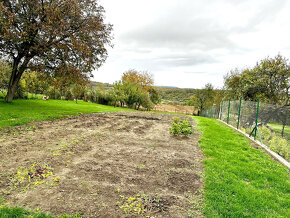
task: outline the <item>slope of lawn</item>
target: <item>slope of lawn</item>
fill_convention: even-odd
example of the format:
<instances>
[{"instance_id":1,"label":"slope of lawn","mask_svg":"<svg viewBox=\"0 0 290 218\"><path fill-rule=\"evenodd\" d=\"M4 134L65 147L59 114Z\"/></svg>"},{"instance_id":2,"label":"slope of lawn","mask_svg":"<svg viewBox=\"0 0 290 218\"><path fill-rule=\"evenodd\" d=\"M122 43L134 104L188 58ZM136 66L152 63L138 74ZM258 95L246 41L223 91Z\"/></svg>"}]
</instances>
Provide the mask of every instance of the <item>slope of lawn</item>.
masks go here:
<instances>
[{"instance_id":1,"label":"slope of lawn","mask_svg":"<svg viewBox=\"0 0 290 218\"><path fill-rule=\"evenodd\" d=\"M290 217L290 187L288 169L279 163L273 160L266 154L262 150L251 147L251 142L246 138L225 125L216 120L202 117L195 117L198 128L203 134L199 142L205 156L204 164L205 172L205 215L208 217Z\"/></svg>"},{"instance_id":2,"label":"slope of lawn","mask_svg":"<svg viewBox=\"0 0 290 218\"><path fill-rule=\"evenodd\" d=\"M55 119L67 116L68 115L78 115L84 113L90 113L109 112L125 110L129 110L128 109L102 105L87 102L79 101L77 105L74 101L56 100L50 100L46 101L40 100L15 100L11 103L7 103L0 99L0 127L20 125L25 124L31 121L37 121Z\"/></svg>"}]
</instances>

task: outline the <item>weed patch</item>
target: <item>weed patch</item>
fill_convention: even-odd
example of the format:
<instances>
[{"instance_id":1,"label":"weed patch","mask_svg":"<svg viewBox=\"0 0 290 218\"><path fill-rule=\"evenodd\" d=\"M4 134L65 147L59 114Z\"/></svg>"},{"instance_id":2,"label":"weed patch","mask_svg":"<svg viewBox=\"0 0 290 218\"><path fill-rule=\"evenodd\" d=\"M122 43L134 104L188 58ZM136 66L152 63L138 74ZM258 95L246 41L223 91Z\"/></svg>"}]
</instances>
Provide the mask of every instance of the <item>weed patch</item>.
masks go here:
<instances>
[{"instance_id":1,"label":"weed patch","mask_svg":"<svg viewBox=\"0 0 290 218\"><path fill-rule=\"evenodd\" d=\"M18 168L16 174L11 178L11 182L13 186L13 188L21 188L23 192L27 191L29 188L39 186L43 184L48 184L52 186L57 184L61 181L60 180L59 176L53 178L53 181L49 183L48 180L49 177L53 177L53 173L54 169L48 165L35 162L31 166L27 167L22 167Z\"/></svg>"},{"instance_id":2,"label":"weed patch","mask_svg":"<svg viewBox=\"0 0 290 218\"><path fill-rule=\"evenodd\" d=\"M155 196L152 197L148 195L144 194L136 194L135 196L131 196L127 197L120 195L121 201L117 202L120 207L123 211L124 214L134 214L147 216L151 216L159 212L162 212L167 210L167 206L166 201L163 200Z\"/></svg>"},{"instance_id":3,"label":"weed patch","mask_svg":"<svg viewBox=\"0 0 290 218\"><path fill-rule=\"evenodd\" d=\"M16 175L13 177L11 181L15 187L21 187L25 186L28 187L32 185L33 186L37 186L42 184L45 183L45 179L52 175L53 175L53 171L54 169L49 166L45 164L41 164L34 162L31 166L27 167L20 167L17 171Z\"/></svg>"}]
</instances>

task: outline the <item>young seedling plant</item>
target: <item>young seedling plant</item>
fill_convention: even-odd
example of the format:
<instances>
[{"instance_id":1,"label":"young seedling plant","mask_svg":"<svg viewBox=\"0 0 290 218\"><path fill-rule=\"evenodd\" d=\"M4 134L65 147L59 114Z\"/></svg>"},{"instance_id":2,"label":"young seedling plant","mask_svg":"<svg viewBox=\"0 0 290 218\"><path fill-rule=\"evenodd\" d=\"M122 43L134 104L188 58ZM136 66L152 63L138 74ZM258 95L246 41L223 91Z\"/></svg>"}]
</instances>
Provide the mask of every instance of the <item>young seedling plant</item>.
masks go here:
<instances>
[{"instance_id":1,"label":"young seedling plant","mask_svg":"<svg viewBox=\"0 0 290 218\"><path fill-rule=\"evenodd\" d=\"M174 117L172 122L171 123L170 134L173 135L182 135L187 136L191 134L193 134L193 130L191 125L189 121L187 119L185 120L180 120L180 118L176 117Z\"/></svg>"}]
</instances>

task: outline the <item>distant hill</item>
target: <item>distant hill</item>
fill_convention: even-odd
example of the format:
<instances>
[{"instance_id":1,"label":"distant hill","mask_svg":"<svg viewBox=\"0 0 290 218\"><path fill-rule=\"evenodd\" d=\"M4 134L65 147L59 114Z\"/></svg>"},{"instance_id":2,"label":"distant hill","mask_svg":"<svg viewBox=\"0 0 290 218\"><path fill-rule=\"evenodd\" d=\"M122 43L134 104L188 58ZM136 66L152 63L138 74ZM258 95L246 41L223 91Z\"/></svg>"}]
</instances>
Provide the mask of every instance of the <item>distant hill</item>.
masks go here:
<instances>
[{"instance_id":1,"label":"distant hill","mask_svg":"<svg viewBox=\"0 0 290 218\"><path fill-rule=\"evenodd\" d=\"M170 86L156 86L154 87L167 88L178 88L180 87Z\"/></svg>"},{"instance_id":2,"label":"distant hill","mask_svg":"<svg viewBox=\"0 0 290 218\"><path fill-rule=\"evenodd\" d=\"M196 89L179 88L163 87L156 87L160 94L162 99L162 103L167 104L184 104L188 101L190 101L195 93Z\"/></svg>"},{"instance_id":3,"label":"distant hill","mask_svg":"<svg viewBox=\"0 0 290 218\"><path fill-rule=\"evenodd\" d=\"M97 88L101 89L108 90L113 88L113 85L108 83L97 82L95 81L91 81L91 83L92 87L97 89Z\"/></svg>"}]
</instances>

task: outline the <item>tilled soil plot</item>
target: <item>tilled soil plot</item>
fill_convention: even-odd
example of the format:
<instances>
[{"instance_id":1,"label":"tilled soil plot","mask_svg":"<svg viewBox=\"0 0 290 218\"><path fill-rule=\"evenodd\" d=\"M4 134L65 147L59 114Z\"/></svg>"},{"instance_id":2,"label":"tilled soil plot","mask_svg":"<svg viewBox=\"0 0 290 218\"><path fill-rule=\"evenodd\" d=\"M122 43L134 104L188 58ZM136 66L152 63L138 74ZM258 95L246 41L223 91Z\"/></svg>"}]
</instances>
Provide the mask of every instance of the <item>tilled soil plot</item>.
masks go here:
<instances>
[{"instance_id":1,"label":"tilled soil plot","mask_svg":"<svg viewBox=\"0 0 290 218\"><path fill-rule=\"evenodd\" d=\"M199 137L195 129L193 135L186 137L174 137L169 134L170 123L173 115L139 112L122 112L120 113L109 113L82 115L59 120L42 122L20 127L16 127L2 130L0 137L0 192L11 206L15 205L47 212L57 215L65 213L72 214L78 214L84 217L201 217L202 199L201 192L202 186L201 175L203 171L201 161L202 155L197 142Z\"/></svg>"}]
</instances>

